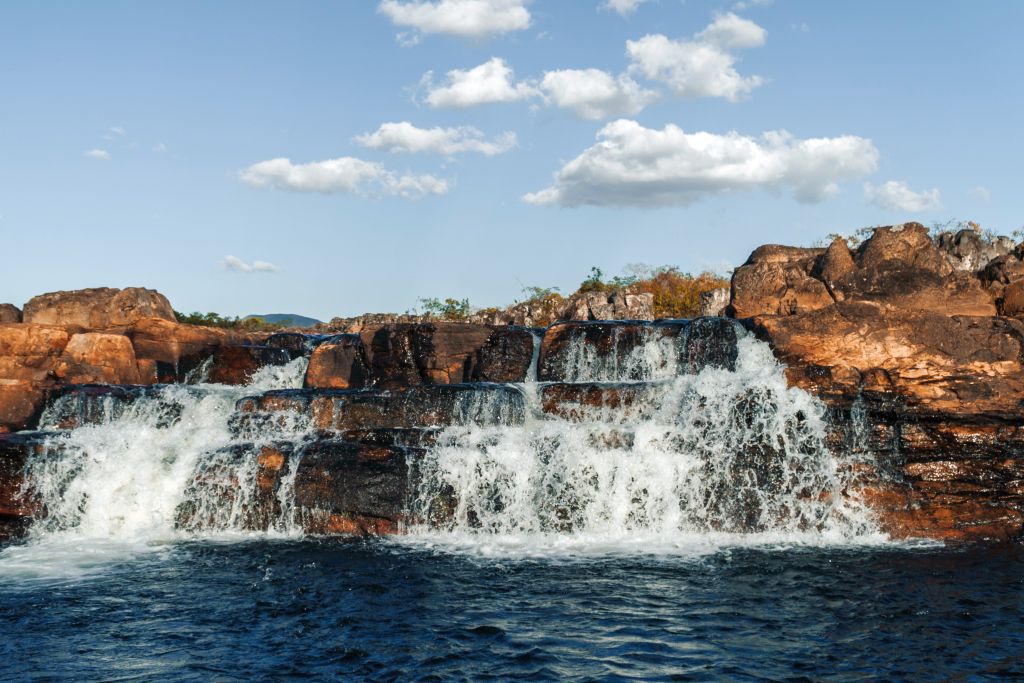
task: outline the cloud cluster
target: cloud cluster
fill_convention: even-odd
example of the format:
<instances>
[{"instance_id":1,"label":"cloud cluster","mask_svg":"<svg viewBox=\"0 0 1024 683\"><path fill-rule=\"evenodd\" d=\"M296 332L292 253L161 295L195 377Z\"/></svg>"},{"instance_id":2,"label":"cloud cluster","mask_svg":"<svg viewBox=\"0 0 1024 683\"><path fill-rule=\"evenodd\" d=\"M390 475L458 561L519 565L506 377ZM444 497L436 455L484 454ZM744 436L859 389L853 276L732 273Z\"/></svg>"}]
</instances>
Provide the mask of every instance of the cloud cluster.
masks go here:
<instances>
[{"instance_id":1,"label":"cloud cluster","mask_svg":"<svg viewBox=\"0 0 1024 683\"><path fill-rule=\"evenodd\" d=\"M445 34L468 38L482 38L492 34L498 34L526 29L530 26L531 16L526 6L529 0L441 0L434 2L416 0L403 2L398 0L382 0L377 9L395 24L412 29L420 34ZM419 42L418 34L410 37L399 34L406 44Z\"/></svg>"},{"instance_id":2,"label":"cloud cluster","mask_svg":"<svg viewBox=\"0 0 1024 683\"><path fill-rule=\"evenodd\" d=\"M108 161L112 158L110 153L104 149L94 148L96 149L91 149L84 152L84 155L90 158L99 160Z\"/></svg>"},{"instance_id":3,"label":"cloud cluster","mask_svg":"<svg viewBox=\"0 0 1024 683\"><path fill-rule=\"evenodd\" d=\"M941 209L942 205L940 191L936 188L927 191L917 192L912 191L904 181L889 181L881 185L876 186L869 183L864 184L865 198L872 204L888 211L901 212L920 212Z\"/></svg>"},{"instance_id":4,"label":"cloud cluster","mask_svg":"<svg viewBox=\"0 0 1024 683\"><path fill-rule=\"evenodd\" d=\"M784 131L768 132L755 139L733 132L722 135L705 132L687 133L672 123L659 130L647 128L635 121L622 119L608 124L597 133L598 141L557 171L553 186L522 197L526 202L539 205L582 206L684 206L709 196L728 192L758 189L778 190L788 188L797 200L803 202L821 201L836 191L838 182L864 176L876 170L879 153L870 140L853 136L798 140Z\"/></svg>"},{"instance_id":5,"label":"cloud cluster","mask_svg":"<svg viewBox=\"0 0 1024 683\"><path fill-rule=\"evenodd\" d=\"M736 102L764 82L760 76L742 76L737 71L735 50L759 47L766 42L766 31L755 23L730 13L719 16L704 29L688 40L673 40L661 34L649 34L635 41L627 41L626 49L631 61L626 73L617 76L599 69L562 69L545 71L539 80L515 81L513 70L504 59L495 57L473 68L449 70L443 82L434 84L433 72L426 72L419 85L426 90L425 103L435 108L467 108L485 104L508 103L538 99L547 104L570 110L582 119L595 120L620 116L634 116L660 97L659 93L641 86L633 77L638 76L665 84L674 95L682 98L719 97ZM634 7L629 3L621 3L612 9Z\"/></svg>"},{"instance_id":6,"label":"cloud cluster","mask_svg":"<svg viewBox=\"0 0 1024 683\"><path fill-rule=\"evenodd\" d=\"M395 153L399 152L412 153L433 153L451 156L461 153L472 152L480 153L486 156L492 156L509 151L517 145L516 135L512 132L505 132L493 140L487 140L482 132L476 128L467 126L443 128L437 127L427 129L419 128L407 121L382 123L375 132L357 136L354 140L365 147Z\"/></svg>"},{"instance_id":7,"label":"cloud cluster","mask_svg":"<svg viewBox=\"0 0 1024 683\"><path fill-rule=\"evenodd\" d=\"M253 164L240 173L240 180L253 188L266 188L302 192L316 192L326 194L346 194L366 196L381 195L392 195L412 199L417 199L429 194L442 195L450 190L449 181L430 175L397 174L388 170L380 163L367 161L352 157L342 157L335 159L294 165L288 158L277 158Z\"/></svg>"},{"instance_id":8,"label":"cloud cluster","mask_svg":"<svg viewBox=\"0 0 1024 683\"><path fill-rule=\"evenodd\" d=\"M426 103L432 107L465 108L486 104L517 102L537 96L536 89L525 83L514 83L513 71L503 59L495 57L478 66L467 70L454 69L447 72L445 82L437 86L433 84L433 72L427 72L421 80L421 85L427 89Z\"/></svg>"},{"instance_id":9,"label":"cloud cluster","mask_svg":"<svg viewBox=\"0 0 1024 683\"><path fill-rule=\"evenodd\" d=\"M649 34L635 41L627 41L627 52L632 62L629 72L642 74L646 78L666 84L675 95L680 98L721 97L734 102L765 82L758 76L743 77L734 68L737 58L733 51L762 46L766 40L767 32L757 24L729 12L718 17L707 27L689 40L673 40L661 34Z\"/></svg>"},{"instance_id":10,"label":"cloud cluster","mask_svg":"<svg viewBox=\"0 0 1024 683\"><path fill-rule=\"evenodd\" d=\"M249 273L252 272L278 272L279 269L272 263L257 260L250 263L231 255L227 255L221 262L222 268L229 271Z\"/></svg>"}]
</instances>

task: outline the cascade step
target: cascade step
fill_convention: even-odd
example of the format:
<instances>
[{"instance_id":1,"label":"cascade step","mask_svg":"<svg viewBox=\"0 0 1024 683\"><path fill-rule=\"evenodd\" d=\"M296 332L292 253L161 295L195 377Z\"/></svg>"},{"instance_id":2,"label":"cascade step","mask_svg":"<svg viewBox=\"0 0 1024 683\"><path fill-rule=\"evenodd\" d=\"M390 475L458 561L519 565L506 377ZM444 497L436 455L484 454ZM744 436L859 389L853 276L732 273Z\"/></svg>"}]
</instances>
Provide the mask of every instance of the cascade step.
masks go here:
<instances>
[{"instance_id":1,"label":"cascade step","mask_svg":"<svg viewBox=\"0 0 1024 683\"><path fill-rule=\"evenodd\" d=\"M574 321L555 324L548 328L541 344L538 372L538 380L564 382L595 381L637 381L669 378L678 374L694 374L708 366L734 370L738 354L737 342L747 331L733 319L709 317L690 320L626 321Z\"/></svg>"},{"instance_id":2,"label":"cascade step","mask_svg":"<svg viewBox=\"0 0 1024 683\"><path fill-rule=\"evenodd\" d=\"M517 388L505 385L485 383L411 386L400 390L277 390L239 400L235 408L242 417L235 418L234 428L245 429L248 414L257 417L274 412L292 412L308 415L314 428L325 431L392 429L411 429L459 424L522 424L526 418L525 400L522 392Z\"/></svg>"}]
</instances>

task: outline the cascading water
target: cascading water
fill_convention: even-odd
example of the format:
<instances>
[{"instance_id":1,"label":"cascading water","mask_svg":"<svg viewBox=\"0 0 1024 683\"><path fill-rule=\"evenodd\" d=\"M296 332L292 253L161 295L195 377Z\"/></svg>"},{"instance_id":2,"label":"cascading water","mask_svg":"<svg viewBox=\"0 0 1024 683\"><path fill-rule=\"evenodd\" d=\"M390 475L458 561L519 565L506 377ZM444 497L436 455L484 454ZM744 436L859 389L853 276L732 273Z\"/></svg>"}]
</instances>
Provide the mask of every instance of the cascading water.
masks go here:
<instances>
[{"instance_id":1,"label":"cascading water","mask_svg":"<svg viewBox=\"0 0 1024 683\"><path fill-rule=\"evenodd\" d=\"M222 531L242 528L240 522L255 492L256 458L231 458L232 446L240 445L228 426L238 398L259 391L300 386L308 359L299 358L284 366L266 366L256 373L248 385L239 387L213 384L164 386L148 391L128 403L107 399L81 404L67 398L53 402L41 419L42 429L56 428L70 413L86 411L91 422L49 438L41 453L29 462L26 480L47 513L32 529L37 538L56 535L115 540L164 539L173 537L180 525L183 506L205 521L205 530ZM278 431L268 430L246 435L245 448L258 449L278 436L301 442L309 427L294 419ZM224 496L225 488L216 485L216 478L231 482L232 496ZM284 484L279 495L290 504L291 495ZM287 524L278 530L290 531Z\"/></svg>"},{"instance_id":2,"label":"cascading water","mask_svg":"<svg viewBox=\"0 0 1024 683\"><path fill-rule=\"evenodd\" d=\"M524 386L530 412L524 421L448 426L418 464L416 489L411 506L410 537L426 542L468 546L477 551L541 552L619 547L653 549L698 543L794 542L821 543L877 542L882 539L868 509L846 491L851 477L825 445L827 422L822 404L804 391L790 387L768 346L732 326L734 362L716 363L693 374L677 374L687 362L686 349L708 343L707 336L687 342L686 334L674 339L654 326L645 330L639 344L620 346L617 336L603 355L581 336L572 339L561 356L559 374L574 385L584 384L604 400L577 404L556 417L537 408L545 400L529 401L530 392L544 392L556 385Z\"/></svg>"}]
</instances>

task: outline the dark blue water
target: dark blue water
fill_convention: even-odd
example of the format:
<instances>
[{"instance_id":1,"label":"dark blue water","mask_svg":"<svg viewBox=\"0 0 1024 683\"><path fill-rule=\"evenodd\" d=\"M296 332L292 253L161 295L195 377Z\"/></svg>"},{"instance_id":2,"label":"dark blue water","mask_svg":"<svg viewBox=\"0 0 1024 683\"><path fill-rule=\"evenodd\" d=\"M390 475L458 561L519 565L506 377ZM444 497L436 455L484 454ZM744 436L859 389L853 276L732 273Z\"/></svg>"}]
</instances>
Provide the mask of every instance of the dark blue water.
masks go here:
<instances>
[{"instance_id":1,"label":"dark blue water","mask_svg":"<svg viewBox=\"0 0 1024 683\"><path fill-rule=\"evenodd\" d=\"M671 680L675 679L740 680L971 680L1024 675L1024 550L1019 546L909 549L733 549L694 559L635 557L577 560L487 560L380 542L253 541L232 544L201 542L174 545L83 578L64 580L0 577L0 673L5 680L263 680L307 676L373 680Z\"/></svg>"}]
</instances>

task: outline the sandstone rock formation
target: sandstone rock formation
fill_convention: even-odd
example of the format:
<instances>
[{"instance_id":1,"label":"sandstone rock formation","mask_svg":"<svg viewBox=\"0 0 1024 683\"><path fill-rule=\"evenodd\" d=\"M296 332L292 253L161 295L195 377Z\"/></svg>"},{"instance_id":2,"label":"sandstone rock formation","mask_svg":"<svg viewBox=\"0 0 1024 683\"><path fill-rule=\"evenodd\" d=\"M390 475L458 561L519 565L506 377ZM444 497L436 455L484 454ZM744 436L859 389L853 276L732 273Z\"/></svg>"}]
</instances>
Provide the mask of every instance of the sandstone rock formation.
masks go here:
<instances>
[{"instance_id":1,"label":"sandstone rock formation","mask_svg":"<svg viewBox=\"0 0 1024 683\"><path fill-rule=\"evenodd\" d=\"M126 326L147 318L154 318L176 322L174 312L166 297L154 290L139 288L114 289L109 287L82 290L53 292L35 297L25 304L23 315L24 322L58 326L76 330L95 331L121 326Z\"/></svg>"}]
</instances>

